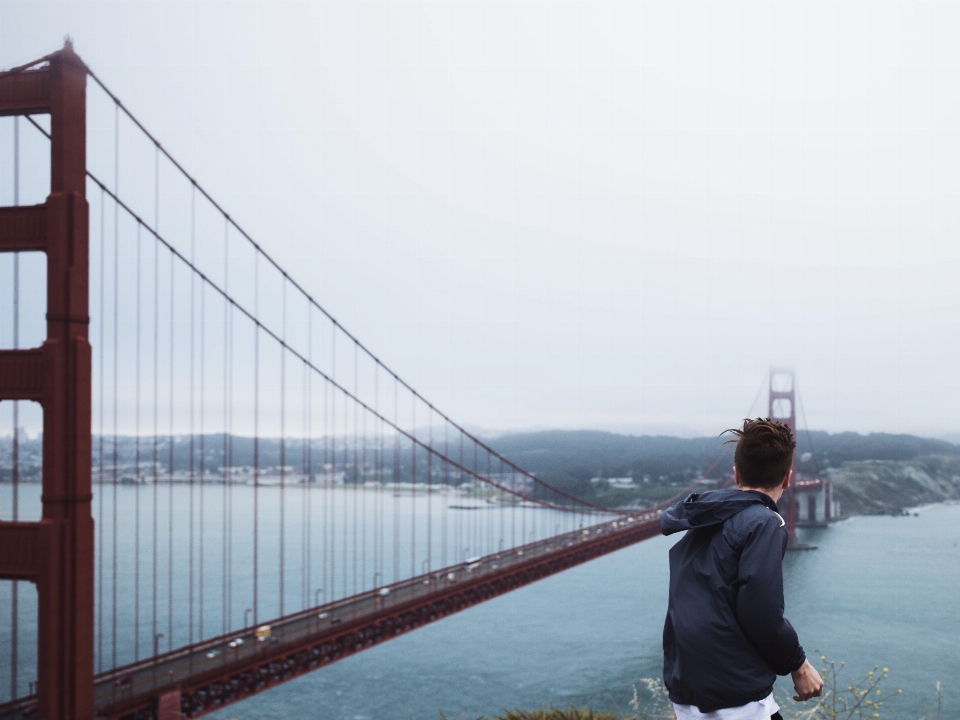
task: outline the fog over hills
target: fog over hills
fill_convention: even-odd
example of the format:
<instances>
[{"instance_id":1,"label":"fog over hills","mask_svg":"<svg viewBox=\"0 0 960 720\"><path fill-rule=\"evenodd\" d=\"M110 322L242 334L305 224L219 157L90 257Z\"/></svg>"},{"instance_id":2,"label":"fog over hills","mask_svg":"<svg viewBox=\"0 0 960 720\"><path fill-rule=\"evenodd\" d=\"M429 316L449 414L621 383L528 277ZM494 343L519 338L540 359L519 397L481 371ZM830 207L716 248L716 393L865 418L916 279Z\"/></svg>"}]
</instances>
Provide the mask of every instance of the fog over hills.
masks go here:
<instances>
[{"instance_id":1,"label":"fog over hills","mask_svg":"<svg viewBox=\"0 0 960 720\"><path fill-rule=\"evenodd\" d=\"M722 482L732 474L733 444L725 444L730 435L722 437L681 438L665 436L636 436L594 431L555 431L509 434L489 441L493 447L514 462L552 484L585 497L591 497L613 504L633 499L656 500L671 496L701 476ZM798 470L809 475L821 475L841 468L846 463L869 461L900 463L927 456L960 457L960 446L944 441L903 434L873 433L866 435L850 432L832 434L820 431L801 432L798 441ZM637 489L612 489L594 479L631 478Z\"/></svg>"},{"instance_id":2,"label":"fog over hills","mask_svg":"<svg viewBox=\"0 0 960 720\"><path fill-rule=\"evenodd\" d=\"M699 478L707 478L706 488L723 482L731 476L734 444L725 442L732 436L688 438L664 436L639 436L587 430L550 430L505 434L486 441L493 449L555 487L608 506L655 503L675 495ZM868 435L816 431L800 433L798 448L799 471L810 476L831 476L839 497L851 513L886 512L916 504L960 497L960 446L945 441L902 434L873 433ZM190 436L174 436L172 450L169 437L141 437L119 436L115 447L120 480L131 481L139 452L142 477L149 483L155 455L161 483L167 481L171 461L179 483L190 468ZM223 434L193 437L194 470L199 476L201 447L205 482L220 482L225 446ZM37 483L41 470L41 438L20 437L20 480ZM249 470L255 459L253 438L228 435L230 466ZM284 464L290 469L287 482L301 482L306 456L302 439L289 438L284 446ZM279 438L260 438L257 453L264 476L276 473L282 455ZM93 437L93 463L96 468L102 448L105 466L112 476L114 446L112 437ZM0 482L11 481L11 436L0 437ZM371 450L360 474L344 473L339 481L351 482L351 477L393 479L392 470L383 465L379 476L372 471ZM315 482L325 460L324 439L315 437L311 445L311 473ZM351 468L355 457L351 449L343 455L343 438L337 440L338 456L329 458L340 471ZM410 446L405 441L399 449L400 480L409 480ZM375 448L374 438L356 438L357 447ZM427 466L418 453L418 477ZM393 458L392 445L386 439L387 458ZM461 482L454 474L447 481Z\"/></svg>"},{"instance_id":3,"label":"fog over hills","mask_svg":"<svg viewBox=\"0 0 960 720\"><path fill-rule=\"evenodd\" d=\"M490 441L492 447L528 470L542 476L552 473L563 473L579 478L632 476L639 479L647 476L651 482L670 482L698 476L717 464L707 477L720 478L728 476L732 465L732 444L725 443L732 436L688 438L664 436L637 436L595 431L568 431L554 430L506 435ZM801 472L814 474L847 461L866 460L907 460L922 454L960 455L960 446L944 441L903 434L874 433L867 435L849 432L833 434L820 431L800 432L798 443ZM716 463L726 448L730 449L723 461Z\"/></svg>"}]
</instances>

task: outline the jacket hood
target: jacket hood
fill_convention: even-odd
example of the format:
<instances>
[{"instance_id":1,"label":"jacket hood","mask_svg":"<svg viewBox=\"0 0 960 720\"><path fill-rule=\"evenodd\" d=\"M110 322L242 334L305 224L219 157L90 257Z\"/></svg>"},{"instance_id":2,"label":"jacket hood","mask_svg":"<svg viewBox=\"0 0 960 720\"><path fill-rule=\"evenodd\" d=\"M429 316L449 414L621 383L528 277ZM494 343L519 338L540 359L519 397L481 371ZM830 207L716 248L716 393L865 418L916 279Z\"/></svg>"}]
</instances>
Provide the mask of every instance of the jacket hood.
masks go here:
<instances>
[{"instance_id":1,"label":"jacket hood","mask_svg":"<svg viewBox=\"0 0 960 720\"><path fill-rule=\"evenodd\" d=\"M663 512L660 519L662 534L667 535L686 530L720 524L752 505L762 504L775 512L779 511L775 502L768 494L754 490L720 489L691 494L683 500Z\"/></svg>"}]
</instances>

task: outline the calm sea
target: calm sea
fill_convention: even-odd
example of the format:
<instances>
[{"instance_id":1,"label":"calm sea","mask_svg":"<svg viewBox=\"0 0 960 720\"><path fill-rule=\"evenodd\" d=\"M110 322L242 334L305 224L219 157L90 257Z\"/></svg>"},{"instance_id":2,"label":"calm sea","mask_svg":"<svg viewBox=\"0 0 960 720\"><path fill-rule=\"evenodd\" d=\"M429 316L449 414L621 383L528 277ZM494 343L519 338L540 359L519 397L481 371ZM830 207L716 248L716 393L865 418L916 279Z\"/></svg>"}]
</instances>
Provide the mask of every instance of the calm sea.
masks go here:
<instances>
[{"instance_id":1,"label":"calm sea","mask_svg":"<svg viewBox=\"0 0 960 720\"><path fill-rule=\"evenodd\" d=\"M452 717L494 713L504 708L532 708L548 702L627 711L638 679L660 676L660 637L668 583L667 552L673 540L660 537L594 561L398 638L212 716L218 718L342 718L346 720L436 720L440 711ZM788 554L785 567L787 613L811 656L816 649L830 658L847 663L841 678L862 677L875 665L889 667L889 687L903 689L903 695L887 703L888 718L935 718L937 681L943 682L943 719L960 717L960 504L931 506L918 511L918 517L862 517L840 522L826 529L804 532L805 541L818 544L818 550ZM783 682L777 696L788 709L795 707Z\"/></svg>"},{"instance_id":2,"label":"calm sea","mask_svg":"<svg viewBox=\"0 0 960 720\"><path fill-rule=\"evenodd\" d=\"M674 539L656 538L539 582L376 647L215 714L213 718L325 718L351 720L436 720L441 711L449 717L491 715L505 708L534 708L549 702L629 712L634 689L641 678L658 678L661 670L661 631L668 585L667 552ZM855 517L821 530L804 531L802 540L819 545L816 550L788 554L785 565L786 610L809 654L846 662L841 679L861 678L875 665L889 668L889 685L905 692L886 706L888 718L936 718L936 682L944 683L942 719L960 719L960 504L922 508L916 517ZM34 662L35 593L30 585L21 583L21 661ZM8 684L9 612L9 583L0 583L0 678ZM777 696L788 709L794 707L788 683L782 683ZM20 677L22 694L34 675L25 668ZM118 599L124 616L131 614L122 594ZM119 539L129 543L129 528L123 527ZM242 594L244 578L238 574L236 592ZM130 520L127 505L122 505L121 520ZM38 495L38 487L26 487L24 495ZM119 630L125 632L130 620L124 617ZM238 595L236 614L246 606ZM242 525L244 517L239 509L235 521ZM175 538L187 537L178 526ZM211 614L210 626L220 624Z\"/></svg>"}]
</instances>

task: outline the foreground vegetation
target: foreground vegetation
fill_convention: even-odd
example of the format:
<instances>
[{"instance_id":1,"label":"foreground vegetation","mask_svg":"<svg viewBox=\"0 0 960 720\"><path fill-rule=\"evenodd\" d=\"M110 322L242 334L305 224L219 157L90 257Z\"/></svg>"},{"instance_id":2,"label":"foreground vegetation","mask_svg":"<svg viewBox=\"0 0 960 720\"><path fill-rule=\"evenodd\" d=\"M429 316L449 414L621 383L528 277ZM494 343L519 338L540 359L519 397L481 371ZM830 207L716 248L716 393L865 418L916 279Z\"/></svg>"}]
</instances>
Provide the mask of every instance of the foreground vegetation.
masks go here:
<instances>
[{"instance_id":1,"label":"foreground vegetation","mask_svg":"<svg viewBox=\"0 0 960 720\"><path fill-rule=\"evenodd\" d=\"M509 710L494 716L492 720L631 720L623 716L610 712L575 707L557 708L550 705L534 710ZM446 716L441 713L440 720L448 720ZM480 717L475 720L489 720L486 718Z\"/></svg>"},{"instance_id":2,"label":"foreground vegetation","mask_svg":"<svg viewBox=\"0 0 960 720\"><path fill-rule=\"evenodd\" d=\"M865 718L876 720L903 716L894 709L894 715L889 714L888 702L902 694L902 690L889 688L888 669L877 666L859 678L851 677L845 686L841 677L846 663L836 663L821 656L821 675L824 680L824 691L822 697L797 705L791 700L784 702L780 712L785 720L861 720ZM534 710L507 710L490 718L479 717L474 720L677 720L662 681L642 678L635 687L628 714L573 707L557 708L551 704ZM927 715L917 720L942 720L942 685L937 682L935 704ZM442 713L439 720L449 720Z\"/></svg>"}]
</instances>

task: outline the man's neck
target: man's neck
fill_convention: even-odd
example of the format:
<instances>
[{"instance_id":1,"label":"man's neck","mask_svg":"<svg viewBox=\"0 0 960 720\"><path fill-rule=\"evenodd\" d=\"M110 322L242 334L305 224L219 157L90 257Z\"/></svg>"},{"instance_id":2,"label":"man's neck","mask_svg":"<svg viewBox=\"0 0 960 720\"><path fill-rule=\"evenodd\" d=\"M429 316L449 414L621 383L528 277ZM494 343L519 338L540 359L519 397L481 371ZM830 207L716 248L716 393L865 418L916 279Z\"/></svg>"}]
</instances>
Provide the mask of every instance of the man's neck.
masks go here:
<instances>
[{"instance_id":1,"label":"man's neck","mask_svg":"<svg viewBox=\"0 0 960 720\"><path fill-rule=\"evenodd\" d=\"M762 488L750 487L740 485L737 490L746 491L753 491L762 493L770 497L775 503L778 502L783 492L783 487L778 487L771 490Z\"/></svg>"}]
</instances>

